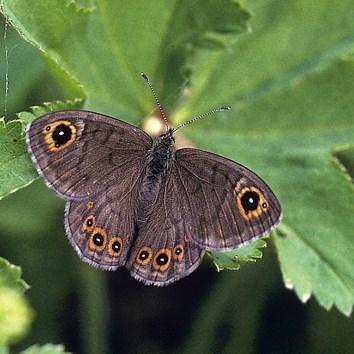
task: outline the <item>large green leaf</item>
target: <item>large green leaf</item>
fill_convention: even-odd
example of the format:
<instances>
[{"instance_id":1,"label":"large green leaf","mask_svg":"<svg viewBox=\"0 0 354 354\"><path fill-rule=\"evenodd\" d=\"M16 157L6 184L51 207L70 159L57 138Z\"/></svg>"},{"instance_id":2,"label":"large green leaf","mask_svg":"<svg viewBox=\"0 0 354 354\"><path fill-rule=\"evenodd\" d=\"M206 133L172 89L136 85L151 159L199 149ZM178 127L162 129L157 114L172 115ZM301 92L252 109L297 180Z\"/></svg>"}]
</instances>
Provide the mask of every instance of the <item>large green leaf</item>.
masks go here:
<instances>
[{"instance_id":1,"label":"large green leaf","mask_svg":"<svg viewBox=\"0 0 354 354\"><path fill-rule=\"evenodd\" d=\"M284 226L275 240L285 281L304 301L313 293L320 303L329 309L333 304L342 312L349 315L354 301L353 231L354 195L348 179L340 167L335 153L339 148L354 143L354 107L352 100L354 89L354 57L346 55L354 48L353 1L344 0L334 6L332 1L280 0L242 1L243 7L252 13L251 24L252 32L235 37L246 29L247 13L233 1L193 2L195 8L187 1L122 2L90 1L70 2L55 0L24 2L17 0L3 0L4 11L17 30L41 52L70 97L87 97L84 107L120 117L134 123L150 112L154 104L145 85L138 75L142 71L148 73L168 104L169 119L179 122L192 115L219 105L232 104L233 111L210 121L196 124L184 130L197 145L240 161L262 174L280 197L284 211ZM35 177L24 173L23 186ZM188 74L186 83L182 83L183 72Z\"/></svg>"},{"instance_id":2,"label":"large green leaf","mask_svg":"<svg viewBox=\"0 0 354 354\"><path fill-rule=\"evenodd\" d=\"M92 2L93 6L83 7L72 1L53 0L26 2L3 0L3 11L24 38L38 48L50 64L58 78L68 87L68 82L77 83L76 95L87 96L87 107L92 107L99 111L114 115L123 115L136 122L153 107L152 99L139 75L141 71L147 72L154 82L156 74L164 72L165 80L161 80L161 73L156 79L160 84L164 82L171 83L171 69L178 75L175 61L184 62L187 56L197 48L206 48L222 47L235 38L233 34L245 31L248 14L231 0L215 1L208 1L207 7L204 1L156 1L149 4L142 0L131 2L117 1L113 3L102 0ZM171 54L178 55L182 50L184 55L179 58Z\"/></svg>"}]
</instances>

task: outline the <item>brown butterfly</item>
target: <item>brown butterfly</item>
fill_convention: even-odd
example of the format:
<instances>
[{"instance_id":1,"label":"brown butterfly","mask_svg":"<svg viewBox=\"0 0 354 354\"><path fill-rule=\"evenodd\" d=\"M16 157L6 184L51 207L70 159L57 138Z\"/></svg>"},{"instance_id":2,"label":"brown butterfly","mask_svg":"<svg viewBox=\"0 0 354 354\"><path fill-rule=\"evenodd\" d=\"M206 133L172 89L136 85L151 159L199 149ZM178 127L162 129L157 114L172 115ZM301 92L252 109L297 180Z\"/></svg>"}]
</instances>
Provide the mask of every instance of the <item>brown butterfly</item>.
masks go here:
<instances>
[{"instance_id":1,"label":"brown butterfly","mask_svg":"<svg viewBox=\"0 0 354 354\"><path fill-rule=\"evenodd\" d=\"M175 149L174 129L167 128L165 133L154 140L140 129L124 122L101 114L79 110L69 110L50 113L35 120L27 126L26 137L29 151L39 173L50 188L67 201L65 216L66 231L70 242L83 260L100 269L115 270L124 265L133 277L148 285L164 286L188 275L201 263L205 251L224 251L239 247L267 233L277 225L281 217L281 207L275 195L263 180L244 166L220 156L194 148Z\"/></svg>"}]
</instances>

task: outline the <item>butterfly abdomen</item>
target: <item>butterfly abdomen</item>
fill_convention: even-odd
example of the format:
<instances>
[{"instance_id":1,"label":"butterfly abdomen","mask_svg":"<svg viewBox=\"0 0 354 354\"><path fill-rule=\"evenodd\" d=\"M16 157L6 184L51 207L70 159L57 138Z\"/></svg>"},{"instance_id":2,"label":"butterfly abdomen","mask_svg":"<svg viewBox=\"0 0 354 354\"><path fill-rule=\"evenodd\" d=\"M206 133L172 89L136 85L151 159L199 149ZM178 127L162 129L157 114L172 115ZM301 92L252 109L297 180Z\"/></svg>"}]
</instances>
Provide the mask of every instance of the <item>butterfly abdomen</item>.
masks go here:
<instances>
[{"instance_id":1,"label":"butterfly abdomen","mask_svg":"<svg viewBox=\"0 0 354 354\"><path fill-rule=\"evenodd\" d=\"M148 218L152 210L163 183L162 182L169 172L173 163L175 156L175 151L174 142L172 136L167 136L167 133L156 140L146 156L144 174L139 195L137 211L137 225L138 229Z\"/></svg>"}]
</instances>

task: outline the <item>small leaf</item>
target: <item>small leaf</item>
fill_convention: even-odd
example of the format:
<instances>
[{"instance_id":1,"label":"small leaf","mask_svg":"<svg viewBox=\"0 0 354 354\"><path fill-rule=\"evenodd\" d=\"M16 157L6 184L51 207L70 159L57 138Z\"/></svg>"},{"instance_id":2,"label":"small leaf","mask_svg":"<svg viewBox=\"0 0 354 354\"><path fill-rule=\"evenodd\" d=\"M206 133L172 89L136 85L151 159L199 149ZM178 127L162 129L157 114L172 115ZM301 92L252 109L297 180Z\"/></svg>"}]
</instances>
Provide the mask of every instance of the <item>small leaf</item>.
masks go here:
<instances>
[{"instance_id":1,"label":"small leaf","mask_svg":"<svg viewBox=\"0 0 354 354\"><path fill-rule=\"evenodd\" d=\"M29 123L36 118L50 112L58 111L59 110L78 109L82 107L83 99L72 99L74 100L59 101L45 102L40 106L32 106L31 109L32 112L21 112L17 114L18 118L25 124Z\"/></svg>"},{"instance_id":2,"label":"small leaf","mask_svg":"<svg viewBox=\"0 0 354 354\"><path fill-rule=\"evenodd\" d=\"M19 2L11 0L3 0L3 12L15 29L30 43L39 50L47 61L56 77L73 97L88 97L87 104L103 113L120 116L125 113L131 122L137 122L141 116L152 109L153 105L151 96L138 74L142 71L146 72L157 86L160 98L172 94L176 103L184 78L181 72L198 49L219 49L229 48L239 35L247 30L250 14L235 1L231 0L164 1L148 2L112 2L96 1L94 7L83 7L76 1L49 0L37 3L35 7L29 2Z\"/></svg>"},{"instance_id":3,"label":"small leaf","mask_svg":"<svg viewBox=\"0 0 354 354\"><path fill-rule=\"evenodd\" d=\"M15 120L5 123L4 119L0 119L0 152L1 150L0 159L0 199L9 194L15 192L15 191L28 185L38 177L32 163L28 157L27 149L25 143L23 133L23 125L21 121Z\"/></svg>"},{"instance_id":4,"label":"small leaf","mask_svg":"<svg viewBox=\"0 0 354 354\"><path fill-rule=\"evenodd\" d=\"M227 252L208 252L208 254L211 258L218 272L225 269L232 270L236 270L240 269L242 263L253 262L257 260L262 258L262 253L260 249L266 247L267 245L264 239L259 239L249 244Z\"/></svg>"},{"instance_id":5,"label":"small leaf","mask_svg":"<svg viewBox=\"0 0 354 354\"><path fill-rule=\"evenodd\" d=\"M0 289L4 287L12 289L20 293L25 292L30 286L21 278L22 272L20 267L13 265L6 260L0 257Z\"/></svg>"},{"instance_id":6,"label":"small leaf","mask_svg":"<svg viewBox=\"0 0 354 354\"><path fill-rule=\"evenodd\" d=\"M30 347L25 350L20 352L20 354L71 354L68 352L66 352L64 346L62 345L47 344L42 346L35 345Z\"/></svg>"}]
</instances>

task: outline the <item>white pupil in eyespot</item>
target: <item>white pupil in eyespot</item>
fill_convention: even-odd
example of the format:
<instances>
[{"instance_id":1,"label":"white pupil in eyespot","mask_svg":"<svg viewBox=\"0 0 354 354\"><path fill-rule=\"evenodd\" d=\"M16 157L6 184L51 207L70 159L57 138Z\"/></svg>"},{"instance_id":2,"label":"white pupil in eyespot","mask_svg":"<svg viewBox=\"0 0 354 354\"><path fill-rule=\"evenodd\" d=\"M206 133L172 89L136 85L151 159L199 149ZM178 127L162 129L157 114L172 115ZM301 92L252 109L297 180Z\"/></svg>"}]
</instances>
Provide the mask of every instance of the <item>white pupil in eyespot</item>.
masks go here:
<instances>
[{"instance_id":1,"label":"white pupil in eyespot","mask_svg":"<svg viewBox=\"0 0 354 354\"><path fill-rule=\"evenodd\" d=\"M253 198L249 198L249 203L253 204L252 203L254 202Z\"/></svg>"},{"instance_id":2,"label":"white pupil in eyespot","mask_svg":"<svg viewBox=\"0 0 354 354\"><path fill-rule=\"evenodd\" d=\"M64 135L64 131L60 130L62 131L59 131L59 135L62 136Z\"/></svg>"}]
</instances>

